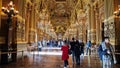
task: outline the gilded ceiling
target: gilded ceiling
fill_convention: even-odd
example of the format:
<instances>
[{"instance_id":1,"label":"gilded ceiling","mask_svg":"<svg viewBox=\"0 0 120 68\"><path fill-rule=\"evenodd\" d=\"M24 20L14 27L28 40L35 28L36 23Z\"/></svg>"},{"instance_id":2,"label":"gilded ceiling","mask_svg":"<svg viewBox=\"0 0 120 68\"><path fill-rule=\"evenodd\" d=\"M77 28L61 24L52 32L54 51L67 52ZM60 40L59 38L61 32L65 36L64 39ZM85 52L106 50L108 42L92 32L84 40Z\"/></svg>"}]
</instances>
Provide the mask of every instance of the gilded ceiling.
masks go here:
<instances>
[{"instance_id":1,"label":"gilded ceiling","mask_svg":"<svg viewBox=\"0 0 120 68\"><path fill-rule=\"evenodd\" d=\"M81 14L82 14L81 11L82 10L83 11L87 10L85 8L88 3L90 0L41 0L38 5L38 8L39 12L42 12L42 10L46 10L45 11L49 16L49 20L50 20L53 27L56 33L56 34L60 34L59 33L63 35L67 29L71 24L72 22L73 24L75 19L76 21L78 13Z\"/></svg>"}]
</instances>

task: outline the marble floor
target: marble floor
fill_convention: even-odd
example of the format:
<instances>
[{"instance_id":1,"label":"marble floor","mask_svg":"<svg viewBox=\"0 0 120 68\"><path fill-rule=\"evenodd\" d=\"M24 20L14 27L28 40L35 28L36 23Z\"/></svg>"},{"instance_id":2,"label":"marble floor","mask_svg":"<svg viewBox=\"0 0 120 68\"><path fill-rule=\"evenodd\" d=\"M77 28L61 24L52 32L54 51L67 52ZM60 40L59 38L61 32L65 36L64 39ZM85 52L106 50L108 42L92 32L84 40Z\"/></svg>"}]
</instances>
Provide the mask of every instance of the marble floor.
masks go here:
<instances>
[{"instance_id":1,"label":"marble floor","mask_svg":"<svg viewBox=\"0 0 120 68\"><path fill-rule=\"evenodd\" d=\"M19 58L18 57L17 62L13 63L10 63L6 65L1 65L0 68L64 68L63 63L63 61L61 59L61 55L62 51L61 53L60 48L43 48L42 51L27 52L27 55L23 57L25 58ZM102 68L99 58L96 53L93 53L93 54L89 56L85 55L84 56L82 55L80 56L81 60L80 65L72 64L71 54L69 57L69 68ZM119 64L117 64L113 66L115 67L113 68L120 68L120 65Z\"/></svg>"}]
</instances>

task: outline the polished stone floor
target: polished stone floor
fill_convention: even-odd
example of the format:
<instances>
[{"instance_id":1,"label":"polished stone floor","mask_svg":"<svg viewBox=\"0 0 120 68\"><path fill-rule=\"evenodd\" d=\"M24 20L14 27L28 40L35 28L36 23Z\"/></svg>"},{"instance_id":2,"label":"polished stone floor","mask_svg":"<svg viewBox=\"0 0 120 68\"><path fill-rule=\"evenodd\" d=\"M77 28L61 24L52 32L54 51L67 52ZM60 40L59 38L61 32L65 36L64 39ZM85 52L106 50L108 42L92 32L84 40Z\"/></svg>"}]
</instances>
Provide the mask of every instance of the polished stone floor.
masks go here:
<instances>
[{"instance_id":1,"label":"polished stone floor","mask_svg":"<svg viewBox=\"0 0 120 68\"><path fill-rule=\"evenodd\" d=\"M61 68L65 67L63 65L63 61L61 59L61 55L62 51L61 53L60 48L43 48L42 51L27 52L27 56L24 56L24 58L19 58L16 63L10 63L6 65L1 65L0 68ZM93 54L89 56L85 55L83 56L82 54L81 58L81 62L80 65L72 64L72 60L70 55L69 58L69 68L102 68L99 58L96 53L93 53ZM120 65L119 64L117 64L113 66L115 67L113 68L120 68Z\"/></svg>"}]
</instances>

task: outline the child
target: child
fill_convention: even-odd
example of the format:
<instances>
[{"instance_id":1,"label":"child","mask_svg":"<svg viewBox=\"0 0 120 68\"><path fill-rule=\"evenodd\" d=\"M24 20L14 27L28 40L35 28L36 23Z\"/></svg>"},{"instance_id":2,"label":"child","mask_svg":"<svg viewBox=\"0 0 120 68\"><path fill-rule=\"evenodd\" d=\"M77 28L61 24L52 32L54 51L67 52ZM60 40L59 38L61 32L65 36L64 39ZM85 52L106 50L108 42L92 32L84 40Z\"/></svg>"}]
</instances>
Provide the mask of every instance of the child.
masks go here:
<instances>
[{"instance_id":1,"label":"child","mask_svg":"<svg viewBox=\"0 0 120 68\"><path fill-rule=\"evenodd\" d=\"M62 52L62 60L64 60L64 68L67 68L68 64L68 57L69 59L68 51L69 47L66 40L65 39L64 43L61 48Z\"/></svg>"}]
</instances>

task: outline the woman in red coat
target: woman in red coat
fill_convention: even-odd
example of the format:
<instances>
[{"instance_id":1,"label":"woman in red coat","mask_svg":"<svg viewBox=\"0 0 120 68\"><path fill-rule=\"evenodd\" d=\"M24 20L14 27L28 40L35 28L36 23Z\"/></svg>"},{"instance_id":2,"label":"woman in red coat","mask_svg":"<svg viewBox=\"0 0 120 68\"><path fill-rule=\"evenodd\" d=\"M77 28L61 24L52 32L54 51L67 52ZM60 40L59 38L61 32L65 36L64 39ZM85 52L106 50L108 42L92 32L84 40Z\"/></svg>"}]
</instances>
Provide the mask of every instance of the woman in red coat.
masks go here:
<instances>
[{"instance_id":1,"label":"woman in red coat","mask_svg":"<svg viewBox=\"0 0 120 68\"><path fill-rule=\"evenodd\" d=\"M68 65L68 61L69 55L68 54L69 44L68 46L67 41L64 41L64 43L62 47L61 46L62 54L62 60L64 60L64 68L66 68Z\"/></svg>"}]
</instances>

